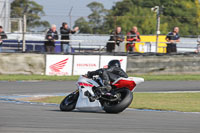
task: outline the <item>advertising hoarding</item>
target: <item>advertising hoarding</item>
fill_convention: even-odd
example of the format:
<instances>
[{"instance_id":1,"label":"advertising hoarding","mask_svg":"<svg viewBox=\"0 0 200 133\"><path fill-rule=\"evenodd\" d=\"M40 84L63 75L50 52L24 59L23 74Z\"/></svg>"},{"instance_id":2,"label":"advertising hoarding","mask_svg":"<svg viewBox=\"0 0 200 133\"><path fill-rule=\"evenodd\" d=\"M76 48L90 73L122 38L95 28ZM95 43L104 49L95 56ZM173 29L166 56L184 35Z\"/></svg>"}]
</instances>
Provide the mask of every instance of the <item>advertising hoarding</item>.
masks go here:
<instances>
[{"instance_id":1,"label":"advertising hoarding","mask_svg":"<svg viewBox=\"0 0 200 133\"><path fill-rule=\"evenodd\" d=\"M46 55L46 75L55 75L62 76L64 75L69 76L67 75L72 75L72 68L73 56L71 55Z\"/></svg>"},{"instance_id":2,"label":"advertising hoarding","mask_svg":"<svg viewBox=\"0 0 200 133\"><path fill-rule=\"evenodd\" d=\"M109 61L113 60L117 60L116 59L120 61L121 65L121 68L125 71L126 71L127 63L127 56L101 56L100 68L105 68L109 67L107 66L109 62Z\"/></svg>"},{"instance_id":3,"label":"advertising hoarding","mask_svg":"<svg viewBox=\"0 0 200 133\"><path fill-rule=\"evenodd\" d=\"M73 71L73 75L83 75L87 73L89 71L94 71L98 69L99 69L99 55L74 55L74 60Z\"/></svg>"}]
</instances>

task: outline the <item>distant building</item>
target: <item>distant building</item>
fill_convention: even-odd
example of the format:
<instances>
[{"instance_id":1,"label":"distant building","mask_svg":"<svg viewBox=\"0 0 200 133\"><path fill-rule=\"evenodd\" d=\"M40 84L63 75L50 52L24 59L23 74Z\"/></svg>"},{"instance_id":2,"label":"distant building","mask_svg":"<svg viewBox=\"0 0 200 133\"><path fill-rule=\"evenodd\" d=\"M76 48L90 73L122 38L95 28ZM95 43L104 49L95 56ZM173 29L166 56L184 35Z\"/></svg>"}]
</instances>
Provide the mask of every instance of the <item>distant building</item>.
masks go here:
<instances>
[{"instance_id":1,"label":"distant building","mask_svg":"<svg viewBox=\"0 0 200 133\"><path fill-rule=\"evenodd\" d=\"M10 4L11 0L0 0L0 25L3 26L5 32L10 32Z\"/></svg>"}]
</instances>

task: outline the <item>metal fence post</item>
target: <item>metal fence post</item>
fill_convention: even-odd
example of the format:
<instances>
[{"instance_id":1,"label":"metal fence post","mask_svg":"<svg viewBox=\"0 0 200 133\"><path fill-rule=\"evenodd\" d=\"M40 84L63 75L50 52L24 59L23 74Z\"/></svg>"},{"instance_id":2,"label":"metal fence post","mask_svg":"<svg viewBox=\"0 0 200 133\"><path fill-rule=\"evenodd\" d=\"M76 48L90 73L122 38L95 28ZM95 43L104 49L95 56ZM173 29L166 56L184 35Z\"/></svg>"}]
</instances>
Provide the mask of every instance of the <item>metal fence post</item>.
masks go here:
<instances>
[{"instance_id":1,"label":"metal fence post","mask_svg":"<svg viewBox=\"0 0 200 133\"><path fill-rule=\"evenodd\" d=\"M23 44L22 51L25 52L26 48L25 34L26 32L26 14L24 14L23 17L23 32L22 36Z\"/></svg>"},{"instance_id":2,"label":"metal fence post","mask_svg":"<svg viewBox=\"0 0 200 133\"><path fill-rule=\"evenodd\" d=\"M79 41L79 53L80 51L80 45L81 45Z\"/></svg>"}]
</instances>

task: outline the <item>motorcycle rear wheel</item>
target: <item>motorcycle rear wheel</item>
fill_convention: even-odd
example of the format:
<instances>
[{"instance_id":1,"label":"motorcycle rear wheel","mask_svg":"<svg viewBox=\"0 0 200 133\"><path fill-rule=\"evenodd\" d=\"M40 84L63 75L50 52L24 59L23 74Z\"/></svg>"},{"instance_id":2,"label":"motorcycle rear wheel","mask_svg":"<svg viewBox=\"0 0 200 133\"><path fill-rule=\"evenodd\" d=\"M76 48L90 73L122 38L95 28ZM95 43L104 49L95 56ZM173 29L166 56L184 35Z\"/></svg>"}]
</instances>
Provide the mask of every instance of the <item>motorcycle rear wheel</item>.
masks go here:
<instances>
[{"instance_id":1,"label":"motorcycle rear wheel","mask_svg":"<svg viewBox=\"0 0 200 133\"><path fill-rule=\"evenodd\" d=\"M65 97L61 103L60 104L60 110L63 111L73 111L71 110L75 109L76 104L78 99L79 93L80 92L74 92Z\"/></svg>"},{"instance_id":2,"label":"motorcycle rear wheel","mask_svg":"<svg viewBox=\"0 0 200 133\"><path fill-rule=\"evenodd\" d=\"M114 101L110 102L112 101L105 101L103 104L103 109L108 113L119 113L126 109L131 103L133 99L133 93L127 88L119 88L121 89L117 89L115 92L120 94L120 96L119 100L112 102Z\"/></svg>"}]
</instances>

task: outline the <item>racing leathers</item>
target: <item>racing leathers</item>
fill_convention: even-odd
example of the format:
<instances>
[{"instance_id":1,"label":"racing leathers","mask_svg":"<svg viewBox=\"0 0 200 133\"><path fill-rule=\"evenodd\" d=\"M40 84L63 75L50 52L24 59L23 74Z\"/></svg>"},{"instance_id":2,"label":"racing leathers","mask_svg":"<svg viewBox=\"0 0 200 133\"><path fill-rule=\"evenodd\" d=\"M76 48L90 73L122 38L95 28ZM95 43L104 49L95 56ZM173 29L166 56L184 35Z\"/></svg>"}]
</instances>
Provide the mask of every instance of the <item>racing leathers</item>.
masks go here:
<instances>
[{"instance_id":1,"label":"racing leathers","mask_svg":"<svg viewBox=\"0 0 200 133\"><path fill-rule=\"evenodd\" d=\"M126 47L127 53L129 51L130 52L134 52L135 43L133 43L137 41L138 43L140 40L140 33L138 32L131 31L127 33L127 38L128 44L127 42Z\"/></svg>"},{"instance_id":2,"label":"racing leathers","mask_svg":"<svg viewBox=\"0 0 200 133\"><path fill-rule=\"evenodd\" d=\"M107 68L99 69L95 71L89 71L87 75L90 78L95 75L99 75L101 79L102 79L104 84L104 88L109 92L112 88L110 84L110 82L114 82L116 80L121 77L128 78L128 75L119 67L112 66L112 67Z\"/></svg>"}]
</instances>

